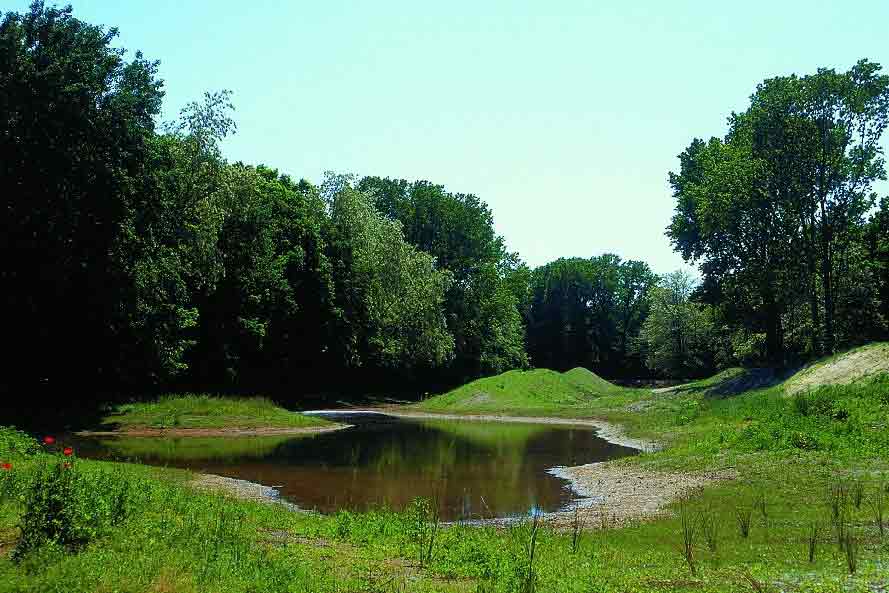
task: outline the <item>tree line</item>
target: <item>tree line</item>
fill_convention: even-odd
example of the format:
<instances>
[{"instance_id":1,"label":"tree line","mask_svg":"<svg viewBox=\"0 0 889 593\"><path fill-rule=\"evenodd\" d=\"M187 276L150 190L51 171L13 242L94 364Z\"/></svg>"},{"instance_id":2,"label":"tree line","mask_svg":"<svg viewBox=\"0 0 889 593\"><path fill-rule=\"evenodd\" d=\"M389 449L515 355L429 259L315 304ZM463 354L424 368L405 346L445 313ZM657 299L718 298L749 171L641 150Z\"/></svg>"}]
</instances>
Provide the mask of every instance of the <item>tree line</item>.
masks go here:
<instances>
[{"instance_id":1,"label":"tree line","mask_svg":"<svg viewBox=\"0 0 889 593\"><path fill-rule=\"evenodd\" d=\"M610 254L589 258L563 258L531 270L495 233L491 209L475 195L452 192L432 182L329 174L317 185L265 166L226 161L219 146L235 129L230 92L211 93L185 107L175 122L159 123L163 92L156 62L112 46L117 31L79 21L71 12L34 3L26 13L4 13L0 26L0 158L2 284L8 352L3 387L23 393L94 393L96 399L169 389L269 392L290 396L350 387L433 389L516 368L585 366L608 377L691 376L733 363L783 363L885 335L889 295L886 199L876 209L871 184L885 174L878 140L885 126L889 86L876 65L862 61L847 73L820 71L811 77L774 79L761 84L746 113L732 115L727 137L695 142L681 155L681 171L671 176L678 209L667 234L688 261L701 263L702 284L681 273L658 277L647 264Z\"/></svg>"}]
</instances>

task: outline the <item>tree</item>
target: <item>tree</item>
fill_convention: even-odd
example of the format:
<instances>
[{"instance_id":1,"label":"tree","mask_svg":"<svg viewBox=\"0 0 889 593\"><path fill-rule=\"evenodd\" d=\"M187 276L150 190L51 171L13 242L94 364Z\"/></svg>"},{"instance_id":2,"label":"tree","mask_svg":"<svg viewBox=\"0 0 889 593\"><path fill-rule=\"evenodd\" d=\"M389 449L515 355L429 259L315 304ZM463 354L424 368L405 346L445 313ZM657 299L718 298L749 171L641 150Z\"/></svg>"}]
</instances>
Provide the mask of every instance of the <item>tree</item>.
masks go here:
<instances>
[{"instance_id":1,"label":"tree","mask_svg":"<svg viewBox=\"0 0 889 593\"><path fill-rule=\"evenodd\" d=\"M667 275L649 291L650 313L644 322L638 338L638 342L648 367L671 377L683 377L698 376L713 369L712 340L714 331L711 314L706 306L690 301L694 286L693 279L686 273L679 271Z\"/></svg>"},{"instance_id":2,"label":"tree","mask_svg":"<svg viewBox=\"0 0 889 593\"><path fill-rule=\"evenodd\" d=\"M330 246L335 268L336 288L336 304L340 311L338 350L345 365L354 368L368 366L393 370L441 366L452 356L454 341L446 326L443 311L445 294L452 280L451 273L436 268L433 257L420 251L405 241L400 224L386 219L375 210L370 197L346 183L340 183L330 199L331 233Z\"/></svg>"},{"instance_id":3,"label":"tree","mask_svg":"<svg viewBox=\"0 0 889 593\"><path fill-rule=\"evenodd\" d=\"M815 75L771 78L757 87L747 111L729 118L729 131L724 139L695 140L680 157L681 171L670 176L678 206L667 235L686 260L700 262L705 281L733 299L748 299L743 309L752 314L742 322L753 332L765 331L770 361L780 365L785 362L785 326L789 324L793 333L808 326L810 354L835 351L836 345L854 343L861 328L843 321L841 332L837 331L837 302L866 305L874 300L856 287L868 278L856 246L865 215L873 203L871 183L885 175L879 140L887 124L889 108L889 77L879 75L880 66L862 60L845 74L822 68ZM798 312L807 307L809 323L801 323Z\"/></svg>"},{"instance_id":4,"label":"tree","mask_svg":"<svg viewBox=\"0 0 889 593\"><path fill-rule=\"evenodd\" d=\"M157 65L138 54L126 62L123 50L110 46L117 33L74 19L70 8L45 8L42 2L34 2L25 14L5 13L0 24L0 192L7 198L0 214L4 310L8 317L5 330L14 350L6 365L10 372L4 380L54 388L76 382L92 385L91 394L114 385L121 371L116 353L136 330L121 296L149 280L122 255L132 253L132 223L139 214L139 190L151 149L154 127L163 94L156 76ZM153 348L160 360L144 363L153 369L176 364L177 353ZM179 310L180 324L189 325L188 312Z\"/></svg>"},{"instance_id":5,"label":"tree","mask_svg":"<svg viewBox=\"0 0 889 593\"><path fill-rule=\"evenodd\" d=\"M656 279L646 264L635 261L622 262L617 255L606 254L599 257L560 259L535 269L532 276L528 332L529 352L534 365L564 370L579 366L587 367L609 376L627 376L639 370L637 360L628 345L638 332L647 311L647 289Z\"/></svg>"},{"instance_id":6,"label":"tree","mask_svg":"<svg viewBox=\"0 0 889 593\"><path fill-rule=\"evenodd\" d=\"M389 219L400 222L406 240L419 249L434 256L437 267L452 272L453 281L446 295L445 306L448 327L455 340L455 355L448 372L454 379L463 380L483 375L526 366L524 315L520 302L522 265L517 255L506 253L502 238L494 233L492 213L487 205L474 195L449 193L441 186L424 181L412 182L366 176L357 186L373 196L375 207Z\"/></svg>"}]
</instances>

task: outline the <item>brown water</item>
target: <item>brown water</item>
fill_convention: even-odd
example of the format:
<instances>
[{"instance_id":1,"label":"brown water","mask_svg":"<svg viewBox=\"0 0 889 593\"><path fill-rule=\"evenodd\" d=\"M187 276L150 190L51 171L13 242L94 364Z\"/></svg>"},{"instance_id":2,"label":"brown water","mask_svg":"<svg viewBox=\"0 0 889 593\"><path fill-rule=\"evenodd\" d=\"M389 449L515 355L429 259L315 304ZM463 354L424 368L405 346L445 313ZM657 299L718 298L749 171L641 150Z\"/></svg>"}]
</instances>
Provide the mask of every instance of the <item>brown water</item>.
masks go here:
<instances>
[{"instance_id":1,"label":"brown water","mask_svg":"<svg viewBox=\"0 0 889 593\"><path fill-rule=\"evenodd\" d=\"M588 427L451 420L407 420L380 414L360 414L331 418L354 426L348 429L314 435L210 438L114 438L92 439L81 444L79 452L87 457L138 461L148 464L183 468L252 481L277 488L285 499L303 507L329 513L340 509L364 510L377 507L402 508L415 497L422 496L437 500L444 520L478 519L524 515L536 510L547 512L565 507L575 498L567 482L546 471L555 466L577 465L634 454L635 450L612 444L596 436L595 430Z\"/></svg>"}]
</instances>

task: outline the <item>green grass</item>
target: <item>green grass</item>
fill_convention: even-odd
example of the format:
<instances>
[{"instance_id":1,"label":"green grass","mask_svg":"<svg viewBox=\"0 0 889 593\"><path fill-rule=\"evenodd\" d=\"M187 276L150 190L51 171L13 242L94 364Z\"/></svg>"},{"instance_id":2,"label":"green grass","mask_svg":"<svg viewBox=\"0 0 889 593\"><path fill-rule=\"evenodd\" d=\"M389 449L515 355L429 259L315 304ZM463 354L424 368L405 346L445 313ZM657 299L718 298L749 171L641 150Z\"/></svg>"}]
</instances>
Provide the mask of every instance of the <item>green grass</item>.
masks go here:
<instances>
[{"instance_id":1,"label":"green grass","mask_svg":"<svg viewBox=\"0 0 889 593\"><path fill-rule=\"evenodd\" d=\"M576 551L572 551L572 535L545 528L537 535L535 559L529 572L528 555L531 527L528 522L502 526L448 525L436 530L421 506L399 513L383 510L327 516L302 514L189 490L186 472L80 460L75 463L82 481L67 490L73 519L93 517L89 541L75 549L46 543L13 560L13 551L31 507L40 506L25 494L38 483L40 492L54 491L38 481L42 465L57 463L51 455L34 453L34 444L19 433L0 429L0 461L14 458L14 469L0 474L0 591L6 591L312 591L527 592L529 573L539 592L657 592L790 591L828 593L875 591L889 580L889 531L881 535L875 519L878 506L889 507L889 375L876 375L848 385L830 385L788 397L781 383L735 394L712 389L743 372L733 371L682 390L655 393L640 389L579 387L560 373L540 370L484 379L422 404L427 409L463 413L484 412L595 416L625 423L632 432L670 443L666 450L618 460L654 470L679 472L722 470L737 476L695 492L656 521L582 533ZM737 516L751 516L749 537L742 536ZM856 572L850 575L846 549L856 551ZM436 533L431 555L417 546ZM693 562L684 554L683 515ZM816 528L814 561L809 561L809 538ZM863 494L860 506L854 503L859 484Z\"/></svg>"},{"instance_id":2,"label":"green grass","mask_svg":"<svg viewBox=\"0 0 889 593\"><path fill-rule=\"evenodd\" d=\"M425 555L416 544L432 527L411 508L401 514L384 510L323 516L288 512L272 506L234 500L191 490L186 483L188 473L127 464L75 460L78 486L66 491L86 524L99 526L84 545L72 550L49 542L14 560L12 548L0 549L0 592L175 591L308 591L519 592L524 584L531 527L527 522L504 527L453 525L439 528L431 555ZM789 462L780 452L757 455L729 450L720 463L738 466L742 477L693 495L688 506L694 521L705 515L716 528L717 546L712 552L700 531L692 538L697 572L693 577L681 553L682 534L679 516L615 529L582 533L577 550L572 553L571 534L544 528L538 535L533 571L538 591L695 591L714 592L751 590L750 579L772 592L779 586L803 592L867 591L870 583L883 582L889 574L877 562L889 552L889 537L881 540L870 522L866 501L875 498L876 483L868 473L863 508L849 506L847 518L859 543L859 570L851 578L830 526L828 494L831 481L848 470L816 453L804 452ZM58 462L52 455L42 454L20 462L0 478L0 530L3 542L16 542L25 505L22 500L41 468ZM813 564L808 561L806 532L814 521L822 524ZM742 537L736 525L735 512L753 508L750 537ZM757 501L765 493L767 515L761 515Z\"/></svg>"},{"instance_id":3,"label":"green grass","mask_svg":"<svg viewBox=\"0 0 889 593\"><path fill-rule=\"evenodd\" d=\"M295 428L333 425L327 421L319 418L288 411L277 406L268 399L255 397L247 398L216 397L207 395L183 394L164 396L153 402L120 405L114 412L103 419L104 424L114 426L122 430L143 428L208 429Z\"/></svg>"}]
</instances>

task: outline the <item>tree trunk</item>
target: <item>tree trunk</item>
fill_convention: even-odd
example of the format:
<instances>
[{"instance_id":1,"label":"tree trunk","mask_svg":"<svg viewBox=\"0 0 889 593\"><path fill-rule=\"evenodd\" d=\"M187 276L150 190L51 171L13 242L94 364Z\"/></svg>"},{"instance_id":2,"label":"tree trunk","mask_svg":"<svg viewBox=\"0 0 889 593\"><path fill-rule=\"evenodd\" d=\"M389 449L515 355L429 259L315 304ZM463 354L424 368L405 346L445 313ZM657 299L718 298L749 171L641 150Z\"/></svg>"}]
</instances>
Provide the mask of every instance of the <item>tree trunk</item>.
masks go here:
<instances>
[{"instance_id":1,"label":"tree trunk","mask_svg":"<svg viewBox=\"0 0 889 593\"><path fill-rule=\"evenodd\" d=\"M780 306L775 297L773 284L769 278L764 288L763 295L766 315L767 353L767 358L770 363L777 366L783 366L784 362L783 335L783 331Z\"/></svg>"}]
</instances>

